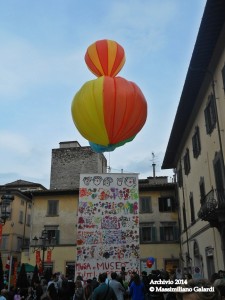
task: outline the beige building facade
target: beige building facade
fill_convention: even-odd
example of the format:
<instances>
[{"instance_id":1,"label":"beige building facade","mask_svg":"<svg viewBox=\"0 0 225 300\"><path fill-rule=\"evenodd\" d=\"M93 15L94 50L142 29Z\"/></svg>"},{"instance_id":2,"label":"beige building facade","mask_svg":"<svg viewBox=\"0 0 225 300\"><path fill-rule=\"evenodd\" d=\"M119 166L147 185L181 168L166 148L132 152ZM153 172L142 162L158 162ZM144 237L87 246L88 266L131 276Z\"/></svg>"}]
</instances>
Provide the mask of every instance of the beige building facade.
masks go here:
<instances>
[{"instance_id":1,"label":"beige building facade","mask_svg":"<svg viewBox=\"0 0 225 300\"><path fill-rule=\"evenodd\" d=\"M224 173L225 137L225 95L224 91L225 85L225 2L208 0L205 9L184 85L167 148L162 168L175 168L177 172L179 208L181 223L181 243L183 268L192 274L210 279L213 273L224 269L225 248L225 178Z\"/></svg>"},{"instance_id":2,"label":"beige building facade","mask_svg":"<svg viewBox=\"0 0 225 300\"><path fill-rule=\"evenodd\" d=\"M148 274L154 269L165 270L170 273L175 272L180 265L179 252L180 254L180 235L178 215L178 210L176 192L176 184L171 182L169 183L166 177L157 177L153 176L146 179L139 179L139 210L140 244L140 258L141 256L140 267L141 271L145 270ZM149 269L146 265L147 258L152 256L155 260L153 267Z\"/></svg>"},{"instance_id":3,"label":"beige building facade","mask_svg":"<svg viewBox=\"0 0 225 300\"><path fill-rule=\"evenodd\" d=\"M8 259L8 257L12 257L14 261L21 262L21 248L29 246L30 236L30 232L32 224L32 206L31 193L37 190L41 190L46 189L40 184L34 183L21 180L16 181L0 187L0 198L4 195L12 195L14 199L11 204L9 210L10 210L9 217L6 222L2 227L2 231L0 247L1 255L4 268ZM29 193L24 193L29 189Z\"/></svg>"},{"instance_id":4,"label":"beige building facade","mask_svg":"<svg viewBox=\"0 0 225 300\"><path fill-rule=\"evenodd\" d=\"M33 193L32 202L32 227L30 233L30 246L23 250L22 261L24 263L28 263L34 266L37 264L40 269L44 268L45 269L50 268L54 272L61 272L67 275L74 275L74 271L76 252L76 242L78 198L79 189L75 190L51 190L35 192ZM46 241L40 238L45 230L47 232ZM40 262L37 258L38 253L40 257ZM49 258L48 255L49 249L51 253ZM44 265L40 265L44 260ZM34 240L35 236L38 240Z\"/></svg>"}]
</instances>

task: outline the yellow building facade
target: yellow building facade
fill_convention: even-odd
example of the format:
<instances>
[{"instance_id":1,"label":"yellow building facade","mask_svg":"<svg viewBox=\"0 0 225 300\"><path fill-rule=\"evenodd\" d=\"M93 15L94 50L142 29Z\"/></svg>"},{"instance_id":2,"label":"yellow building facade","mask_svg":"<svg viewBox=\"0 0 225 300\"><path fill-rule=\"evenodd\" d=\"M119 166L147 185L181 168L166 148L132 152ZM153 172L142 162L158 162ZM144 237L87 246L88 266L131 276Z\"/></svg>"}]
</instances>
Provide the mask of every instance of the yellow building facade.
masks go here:
<instances>
[{"instance_id":1,"label":"yellow building facade","mask_svg":"<svg viewBox=\"0 0 225 300\"><path fill-rule=\"evenodd\" d=\"M34 266L37 262L37 250L42 261L44 256L44 268L51 268L53 272L61 272L67 276L75 274L74 268L76 260L76 248L77 220L79 189L75 190L55 190L39 191L32 193L32 227L30 233L30 247L23 250L21 262L30 264ZM178 218L175 195L175 183L167 183L166 176L162 181L151 183L151 179L143 180L139 180L140 234L140 255L141 259L140 264L141 271L151 272L152 269L163 269L170 272L176 270L179 266L179 229ZM43 249L43 242L40 238L44 229L48 232L47 237L53 238L52 243L45 245L55 247L51 252L51 257L48 261L48 251L47 247ZM155 263L153 268L147 269L146 262L150 256L155 258ZM39 241L33 241L36 236ZM161 206L158 204L161 200Z\"/></svg>"},{"instance_id":2,"label":"yellow building facade","mask_svg":"<svg viewBox=\"0 0 225 300\"><path fill-rule=\"evenodd\" d=\"M207 1L195 46L193 52L173 126L163 163L163 169L173 168L177 169L178 193L180 206L181 228L181 243L183 263L183 267L192 274L210 279L214 273L224 269L225 255L225 234L225 171L224 167L225 147L225 73L225 1ZM198 270L198 274L194 274L193 270Z\"/></svg>"},{"instance_id":3,"label":"yellow building facade","mask_svg":"<svg viewBox=\"0 0 225 300\"><path fill-rule=\"evenodd\" d=\"M51 268L53 272L61 272L68 275L72 272L74 274L74 269L76 254L76 228L77 220L78 198L78 190L49 190L47 191L42 191L33 193L32 202L33 205L32 210L32 227L30 233L30 247L23 251L22 262L34 265L39 264L37 260L37 255L38 253L42 262L44 257L44 269ZM47 239L50 239L46 243L40 238L44 230L47 231ZM50 258L48 258L48 251L51 250ZM36 236L38 241L33 240Z\"/></svg>"}]
</instances>

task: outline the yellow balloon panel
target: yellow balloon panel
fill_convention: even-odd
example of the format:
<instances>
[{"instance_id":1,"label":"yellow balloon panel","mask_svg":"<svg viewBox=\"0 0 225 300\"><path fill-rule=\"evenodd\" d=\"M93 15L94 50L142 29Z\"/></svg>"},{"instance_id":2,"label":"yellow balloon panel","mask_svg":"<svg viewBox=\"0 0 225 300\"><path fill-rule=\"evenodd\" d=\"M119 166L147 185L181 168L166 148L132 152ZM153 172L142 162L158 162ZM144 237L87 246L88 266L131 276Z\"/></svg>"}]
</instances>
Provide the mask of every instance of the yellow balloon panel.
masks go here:
<instances>
[{"instance_id":1,"label":"yellow balloon panel","mask_svg":"<svg viewBox=\"0 0 225 300\"><path fill-rule=\"evenodd\" d=\"M103 103L103 83L104 77L100 77L96 79L86 82L73 98L71 110L74 123L81 135L88 140L94 143L99 144L106 146L109 144L109 140L105 126L104 118Z\"/></svg>"}]
</instances>

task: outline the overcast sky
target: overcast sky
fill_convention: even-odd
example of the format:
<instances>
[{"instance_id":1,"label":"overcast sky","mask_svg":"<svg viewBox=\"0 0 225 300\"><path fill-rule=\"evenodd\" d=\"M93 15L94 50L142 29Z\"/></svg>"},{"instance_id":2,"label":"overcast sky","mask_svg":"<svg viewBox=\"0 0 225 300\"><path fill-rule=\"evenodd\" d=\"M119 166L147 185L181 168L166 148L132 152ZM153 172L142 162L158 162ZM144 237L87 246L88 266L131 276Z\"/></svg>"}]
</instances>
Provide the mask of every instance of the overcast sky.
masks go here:
<instances>
[{"instance_id":1,"label":"overcast sky","mask_svg":"<svg viewBox=\"0 0 225 300\"><path fill-rule=\"evenodd\" d=\"M89 145L74 126L71 115L71 104L73 97L85 82L96 77L87 68L84 58L87 47L98 39L113 39L123 46L126 56L126 62L119 76L136 83L141 89L148 103L148 116L146 124L133 141L105 155L112 172L138 172L141 179L153 175L152 169L153 155L156 166L156 175L172 177L172 170L161 170L161 167L178 104L206 2L205 0L93 0L19 0L0 0L0 166L0 185L20 179L40 183L49 189L52 148L58 148L60 142L77 140L83 146Z\"/></svg>"}]
</instances>

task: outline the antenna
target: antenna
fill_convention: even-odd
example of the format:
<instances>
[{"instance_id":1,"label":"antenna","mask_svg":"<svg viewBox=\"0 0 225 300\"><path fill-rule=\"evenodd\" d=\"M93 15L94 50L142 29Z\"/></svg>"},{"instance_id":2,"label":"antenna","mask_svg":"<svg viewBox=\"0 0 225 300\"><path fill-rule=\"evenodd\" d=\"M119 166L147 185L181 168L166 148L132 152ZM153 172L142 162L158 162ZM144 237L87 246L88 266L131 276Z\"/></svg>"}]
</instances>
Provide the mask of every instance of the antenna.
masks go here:
<instances>
[{"instance_id":1,"label":"antenna","mask_svg":"<svg viewBox=\"0 0 225 300\"><path fill-rule=\"evenodd\" d=\"M153 178L155 178L155 165L156 167L155 160L155 155L153 151L152 153L152 160L153 164L152 162L153 172Z\"/></svg>"}]
</instances>

